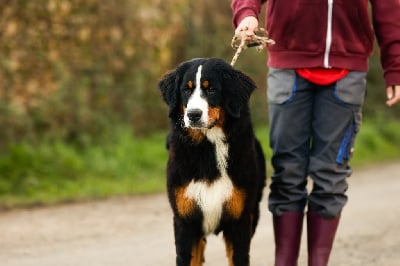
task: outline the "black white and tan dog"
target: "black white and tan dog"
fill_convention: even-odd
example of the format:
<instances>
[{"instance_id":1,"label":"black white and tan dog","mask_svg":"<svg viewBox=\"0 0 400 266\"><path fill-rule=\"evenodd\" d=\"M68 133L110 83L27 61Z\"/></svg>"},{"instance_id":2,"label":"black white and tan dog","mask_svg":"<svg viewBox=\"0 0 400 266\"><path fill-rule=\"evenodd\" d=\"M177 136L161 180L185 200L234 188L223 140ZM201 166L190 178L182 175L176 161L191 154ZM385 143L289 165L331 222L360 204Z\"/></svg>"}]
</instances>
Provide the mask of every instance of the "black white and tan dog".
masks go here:
<instances>
[{"instance_id":1,"label":"black white and tan dog","mask_svg":"<svg viewBox=\"0 0 400 266\"><path fill-rule=\"evenodd\" d=\"M260 144L254 135L248 104L250 95L255 88L254 82L245 74L233 68L223 60L214 58L196 59L182 63L174 70L166 74L159 83L163 98L168 105L172 128L167 141L169 156L167 167L167 187L169 200L174 214L174 226L176 253L176 266L190 265L194 266L203 264L207 234L223 232L229 265L249 265L249 257L250 243L259 218L259 206L266 178L265 159Z\"/></svg>"}]
</instances>

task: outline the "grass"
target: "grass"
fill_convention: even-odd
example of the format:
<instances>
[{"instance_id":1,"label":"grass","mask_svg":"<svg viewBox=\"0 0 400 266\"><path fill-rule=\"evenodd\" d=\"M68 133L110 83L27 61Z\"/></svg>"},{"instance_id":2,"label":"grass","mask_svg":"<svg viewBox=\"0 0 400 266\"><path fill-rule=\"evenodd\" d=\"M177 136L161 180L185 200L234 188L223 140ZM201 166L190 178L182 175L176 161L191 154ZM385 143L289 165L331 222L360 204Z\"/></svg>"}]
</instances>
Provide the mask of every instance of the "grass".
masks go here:
<instances>
[{"instance_id":1,"label":"grass","mask_svg":"<svg viewBox=\"0 0 400 266\"><path fill-rule=\"evenodd\" d=\"M400 160L400 123L392 121L388 122L379 120L372 123L366 123L361 126L361 130L356 139L355 148L355 152L352 164L356 166L363 166L370 163L377 163L392 160Z\"/></svg>"},{"instance_id":2,"label":"grass","mask_svg":"<svg viewBox=\"0 0 400 266\"><path fill-rule=\"evenodd\" d=\"M134 138L128 129L118 129L116 134L111 139L104 143L90 145L85 148L70 145L57 141L44 141L38 144L26 143L13 144L0 157L0 208L9 208L21 206L27 206L104 198L112 196L127 195L133 195L165 191L165 170L167 154L165 147L165 140L166 132L156 133L144 138ZM400 123L396 122L385 123L377 121L363 124L355 145L355 154L352 162L352 166L362 166L372 162L376 163L391 160L400 159ZM268 160L272 157L268 142L268 131L266 127L257 128L256 133L262 144Z\"/></svg>"},{"instance_id":3,"label":"grass","mask_svg":"<svg viewBox=\"0 0 400 266\"><path fill-rule=\"evenodd\" d=\"M28 143L16 144L9 147L8 152L0 156L0 207L5 208L17 206L24 206L101 198L117 195L127 195L140 194L164 190L164 176L167 153L165 147L165 133L154 134L146 138L135 139L129 130L120 130L115 139L102 144L92 145L84 149L59 142L44 142L34 146Z\"/></svg>"}]
</instances>

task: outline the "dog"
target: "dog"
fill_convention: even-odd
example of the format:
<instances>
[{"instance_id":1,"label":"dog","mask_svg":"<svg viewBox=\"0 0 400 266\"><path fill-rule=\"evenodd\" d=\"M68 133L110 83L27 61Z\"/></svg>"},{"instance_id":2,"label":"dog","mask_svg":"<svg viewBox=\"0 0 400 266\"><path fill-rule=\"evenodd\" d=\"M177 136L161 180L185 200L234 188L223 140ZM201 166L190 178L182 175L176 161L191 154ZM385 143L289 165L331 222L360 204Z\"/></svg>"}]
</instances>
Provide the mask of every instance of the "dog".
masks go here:
<instances>
[{"instance_id":1,"label":"dog","mask_svg":"<svg viewBox=\"0 0 400 266\"><path fill-rule=\"evenodd\" d=\"M176 252L176 266L195 266L203 264L207 235L222 232L229 264L237 266L249 265L249 255L251 239L255 231L259 217L259 204L262 198L262 192L266 182L266 168L264 155L261 146L254 133L248 103L251 94L256 87L251 78L227 64L224 60L215 58L200 58L184 62L161 78L158 84L164 101L168 104L171 130L166 141L169 155L167 165L167 189L169 202L172 209Z\"/></svg>"}]
</instances>

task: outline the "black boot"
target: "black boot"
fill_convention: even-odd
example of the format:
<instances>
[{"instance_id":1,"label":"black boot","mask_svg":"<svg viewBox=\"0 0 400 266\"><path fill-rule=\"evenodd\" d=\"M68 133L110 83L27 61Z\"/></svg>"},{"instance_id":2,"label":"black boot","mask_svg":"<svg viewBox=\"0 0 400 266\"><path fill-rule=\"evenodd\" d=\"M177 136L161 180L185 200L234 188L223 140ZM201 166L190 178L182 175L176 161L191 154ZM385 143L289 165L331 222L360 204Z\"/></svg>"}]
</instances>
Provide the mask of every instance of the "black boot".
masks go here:
<instances>
[{"instance_id":1,"label":"black boot","mask_svg":"<svg viewBox=\"0 0 400 266\"><path fill-rule=\"evenodd\" d=\"M329 258L332 248L336 232L340 218L340 214L336 217L329 219L324 218L319 215L315 212L307 212L307 224L308 246L308 266L324 266L328 265Z\"/></svg>"},{"instance_id":2,"label":"black boot","mask_svg":"<svg viewBox=\"0 0 400 266\"><path fill-rule=\"evenodd\" d=\"M273 219L274 234L275 240L275 266L297 266L297 261L299 253L304 213L300 212L286 212L279 216L274 216Z\"/></svg>"}]
</instances>

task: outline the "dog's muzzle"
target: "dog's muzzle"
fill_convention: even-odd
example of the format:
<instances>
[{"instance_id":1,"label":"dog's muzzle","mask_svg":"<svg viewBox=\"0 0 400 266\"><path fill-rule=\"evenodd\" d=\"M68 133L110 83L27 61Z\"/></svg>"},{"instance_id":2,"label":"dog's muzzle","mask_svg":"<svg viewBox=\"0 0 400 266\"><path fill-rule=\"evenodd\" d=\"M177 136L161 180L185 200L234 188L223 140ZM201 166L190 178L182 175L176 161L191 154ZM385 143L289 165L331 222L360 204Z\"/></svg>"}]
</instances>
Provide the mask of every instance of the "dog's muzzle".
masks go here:
<instances>
[{"instance_id":1,"label":"dog's muzzle","mask_svg":"<svg viewBox=\"0 0 400 266\"><path fill-rule=\"evenodd\" d=\"M209 129L213 127L217 124L217 120L213 120L209 121L208 119L204 120L204 113L201 109L195 108L191 109L188 109L186 115L187 119L185 122L185 126L187 127L203 129Z\"/></svg>"}]
</instances>

